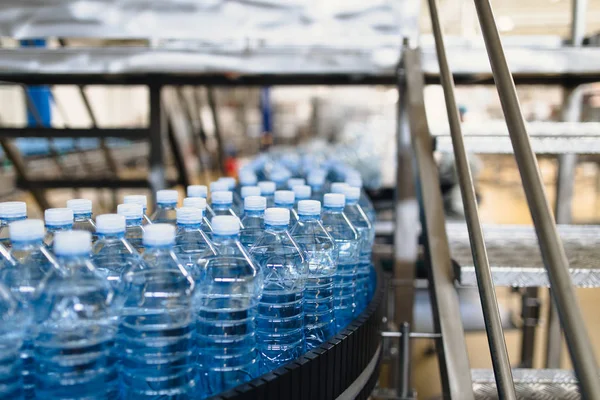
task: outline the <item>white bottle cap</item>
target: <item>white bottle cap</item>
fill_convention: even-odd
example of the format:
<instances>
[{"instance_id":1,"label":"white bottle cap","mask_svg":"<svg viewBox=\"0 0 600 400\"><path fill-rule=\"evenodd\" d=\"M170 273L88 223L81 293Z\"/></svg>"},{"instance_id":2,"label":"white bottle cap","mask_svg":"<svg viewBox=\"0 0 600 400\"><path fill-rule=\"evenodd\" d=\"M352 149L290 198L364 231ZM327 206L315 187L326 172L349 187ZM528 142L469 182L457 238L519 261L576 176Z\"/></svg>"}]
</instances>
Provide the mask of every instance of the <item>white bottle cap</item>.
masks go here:
<instances>
[{"instance_id":1,"label":"white bottle cap","mask_svg":"<svg viewBox=\"0 0 600 400\"><path fill-rule=\"evenodd\" d=\"M114 214L104 214L96 217L96 231L101 234L109 234L120 233L125 232L126 226L126 221L124 215Z\"/></svg>"},{"instance_id":2,"label":"white bottle cap","mask_svg":"<svg viewBox=\"0 0 600 400\"><path fill-rule=\"evenodd\" d=\"M341 182L336 182L331 184L331 192L334 193L339 193L343 194L345 192L345 188L349 186L347 183Z\"/></svg>"},{"instance_id":3,"label":"white bottle cap","mask_svg":"<svg viewBox=\"0 0 600 400\"><path fill-rule=\"evenodd\" d=\"M298 200L309 199L311 195L311 187L307 185L298 185L293 187L293 191L295 195L295 199Z\"/></svg>"},{"instance_id":4,"label":"white bottle cap","mask_svg":"<svg viewBox=\"0 0 600 400\"><path fill-rule=\"evenodd\" d=\"M212 218L211 223L213 234L222 235L234 235L239 234L240 229L240 225L239 221L236 217L232 216L216 216Z\"/></svg>"},{"instance_id":5,"label":"white bottle cap","mask_svg":"<svg viewBox=\"0 0 600 400\"><path fill-rule=\"evenodd\" d=\"M295 196L293 191L287 190L279 190L275 192L274 196L274 200L275 204L293 204L295 200Z\"/></svg>"},{"instance_id":6,"label":"white bottle cap","mask_svg":"<svg viewBox=\"0 0 600 400\"><path fill-rule=\"evenodd\" d=\"M66 208L51 208L44 211L45 224L50 225L68 225L73 223L74 216L73 215L73 210Z\"/></svg>"},{"instance_id":7,"label":"white bottle cap","mask_svg":"<svg viewBox=\"0 0 600 400\"><path fill-rule=\"evenodd\" d=\"M145 195L125 195L123 199L123 203L126 204L138 204L142 206L145 210L147 207L147 196Z\"/></svg>"},{"instance_id":8,"label":"white bottle cap","mask_svg":"<svg viewBox=\"0 0 600 400\"><path fill-rule=\"evenodd\" d=\"M201 209L196 207L188 207L184 206L176 210L177 219L177 223L182 224L197 224L202 223L203 213Z\"/></svg>"},{"instance_id":9,"label":"white bottle cap","mask_svg":"<svg viewBox=\"0 0 600 400\"><path fill-rule=\"evenodd\" d=\"M212 203L215 204L231 204L233 200L233 196L231 191L216 191L211 194Z\"/></svg>"},{"instance_id":10,"label":"white bottle cap","mask_svg":"<svg viewBox=\"0 0 600 400\"><path fill-rule=\"evenodd\" d=\"M266 224L273 225L288 225L290 220L290 213L288 209L282 208L275 207L271 208L266 208L265 215L264 219Z\"/></svg>"},{"instance_id":11,"label":"white bottle cap","mask_svg":"<svg viewBox=\"0 0 600 400\"><path fill-rule=\"evenodd\" d=\"M43 238L45 234L44 221L37 219L28 219L26 220L16 221L9 224L9 233L11 241L20 241L39 240Z\"/></svg>"},{"instance_id":12,"label":"white bottle cap","mask_svg":"<svg viewBox=\"0 0 600 400\"><path fill-rule=\"evenodd\" d=\"M326 175L324 171L319 170L315 170L310 173L307 180L309 185L314 186L319 186L324 184Z\"/></svg>"},{"instance_id":13,"label":"white bottle cap","mask_svg":"<svg viewBox=\"0 0 600 400\"><path fill-rule=\"evenodd\" d=\"M211 182L210 187L211 197L213 192L222 191L229 191L229 187L227 183L219 180L220 181L217 181Z\"/></svg>"},{"instance_id":14,"label":"white bottle cap","mask_svg":"<svg viewBox=\"0 0 600 400\"><path fill-rule=\"evenodd\" d=\"M242 199L244 199L249 196L260 196L261 192L260 188L257 186L243 186L241 189L241 195Z\"/></svg>"},{"instance_id":15,"label":"white bottle cap","mask_svg":"<svg viewBox=\"0 0 600 400\"><path fill-rule=\"evenodd\" d=\"M261 195L271 195L275 192L276 188L276 186L274 182L270 181L261 181L257 183L259 187L261 192Z\"/></svg>"},{"instance_id":16,"label":"white bottle cap","mask_svg":"<svg viewBox=\"0 0 600 400\"><path fill-rule=\"evenodd\" d=\"M344 207L345 203L345 195L344 195L340 193L328 193L324 195L324 206L327 207Z\"/></svg>"},{"instance_id":17,"label":"white bottle cap","mask_svg":"<svg viewBox=\"0 0 600 400\"><path fill-rule=\"evenodd\" d=\"M9 218L26 217L27 213L27 207L25 202L15 201L8 202L4 202L0 203L0 218Z\"/></svg>"},{"instance_id":18,"label":"white bottle cap","mask_svg":"<svg viewBox=\"0 0 600 400\"><path fill-rule=\"evenodd\" d=\"M175 227L170 224L160 223L147 225L144 229L143 238L143 244L146 246L163 246L170 245L174 244L175 240Z\"/></svg>"},{"instance_id":19,"label":"white bottle cap","mask_svg":"<svg viewBox=\"0 0 600 400\"><path fill-rule=\"evenodd\" d=\"M157 203L170 204L175 203L175 205L178 201L178 192L175 190L160 190L156 192L156 197Z\"/></svg>"},{"instance_id":20,"label":"white bottle cap","mask_svg":"<svg viewBox=\"0 0 600 400\"><path fill-rule=\"evenodd\" d=\"M316 215L320 214L321 210L321 204L319 201L315 200L300 200L298 203L298 214L303 215Z\"/></svg>"},{"instance_id":21,"label":"white bottle cap","mask_svg":"<svg viewBox=\"0 0 600 400\"><path fill-rule=\"evenodd\" d=\"M242 186L253 186L257 184L257 175L250 171L244 171L239 173L239 181Z\"/></svg>"},{"instance_id":22,"label":"white bottle cap","mask_svg":"<svg viewBox=\"0 0 600 400\"><path fill-rule=\"evenodd\" d=\"M186 207L192 207L197 208L201 210L205 210L207 205L206 199L202 197L188 197L183 200L183 206Z\"/></svg>"},{"instance_id":23,"label":"white bottle cap","mask_svg":"<svg viewBox=\"0 0 600 400\"><path fill-rule=\"evenodd\" d=\"M344 191L344 195L346 196L346 200L354 201L359 199L360 197L360 193L361 191L359 187L355 187L347 186Z\"/></svg>"},{"instance_id":24,"label":"white bottle cap","mask_svg":"<svg viewBox=\"0 0 600 400\"><path fill-rule=\"evenodd\" d=\"M190 197L197 197L206 198L208 193L208 189L207 186L203 185L189 185L187 188L187 196Z\"/></svg>"},{"instance_id":25,"label":"white bottle cap","mask_svg":"<svg viewBox=\"0 0 600 400\"><path fill-rule=\"evenodd\" d=\"M265 210L266 208L266 198L261 196L249 196L244 199L244 209L250 211L256 211Z\"/></svg>"},{"instance_id":26,"label":"white bottle cap","mask_svg":"<svg viewBox=\"0 0 600 400\"><path fill-rule=\"evenodd\" d=\"M296 186L303 185L305 184L305 180L302 178L289 178L287 184L288 182L288 188L292 190Z\"/></svg>"},{"instance_id":27,"label":"white bottle cap","mask_svg":"<svg viewBox=\"0 0 600 400\"><path fill-rule=\"evenodd\" d=\"M117 208L117 214L121 215L125 217L125 219L141 219L143 216L143 207L141 204L133 203L118 204Z\"/></svg>"},{"instance_id":28,"label":"white bottle cap","mask_svg":"<svg viewBox=\"0 0 600 400\"><path fill-rule=\"evenodd\" d=\"M74 214L92 214L92 201L87 199L72 199L67 201L66 206L72 210L73 210Z\"/></svg>"},{"instance_id":29,"label":"white bottle cap","mask_svg":"<svg viewBox=\"0 0 600 400\"><path fill-rule=\"evenodd\" d=\"M74 230L72 231L60 231L55 234L53 243L54 249L54 253L59 256L74 255L80 255L89 254L91 250L91 243L92 237L90 232L81 230Z\"/></svg>"},{"instance_id":30,"label":"white bottle cap","mask_svg":"<svg viewBox=\"0 0 600 400\"><path fill-rule=\"evenodd\" d=\"M228 190L232 190L234 189L236 185L236 181L235 178L231 177L220 177L218 180L218 182L224 182L227 186Z\"/></svg>"},{"instance_id":31,"label":"white bottle cap","mask_svg":"<svg viewBox=\"0 0 600 400\"><path fill-rule=\"evenodd\" d=\"M363 184L362 181L362 179L360 175L351 175L346 177L346 183L353 187L357 187L361 188Z\"/></svg>"}]
</instances>

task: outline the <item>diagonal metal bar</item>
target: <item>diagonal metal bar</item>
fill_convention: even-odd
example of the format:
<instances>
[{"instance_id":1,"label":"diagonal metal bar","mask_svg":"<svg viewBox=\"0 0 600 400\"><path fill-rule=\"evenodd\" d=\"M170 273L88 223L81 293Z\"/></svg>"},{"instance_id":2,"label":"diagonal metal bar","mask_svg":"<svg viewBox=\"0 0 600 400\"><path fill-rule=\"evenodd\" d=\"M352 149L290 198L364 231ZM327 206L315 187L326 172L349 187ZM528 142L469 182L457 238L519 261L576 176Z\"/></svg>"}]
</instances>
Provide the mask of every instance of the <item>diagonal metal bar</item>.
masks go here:
<instances>
[{"instance_id":1,"label":"diagonal metal bar","mask_svg":"<svg viewBox=\"0 0 600 400\"><path fill-rule=\"evenodd\" d=\"M489 0L474 0L494 78L507 124L516 159L529 207L537 234L541 252L551 285L552 291L575 371L579 381L582 397L589 400L600 398L600 384L598 367L593 349L587 333L583 317L578 305L571 279L568 272L569 264L560 238L558 234L544 188L537 161L533 152L521 110L513 78L509 69Z\"/></svg>"},{"instance_id":2,"label":"diagonal metal bar","mask_svg":"<svg viewBox=\"0 0 600 400\"><path fill-rule=\"evenodd\" d=\"M502 326L499 309L480 220L472 175L466 153L455 95L454 81L448 63L436 0L428 0L442 86L443 88L460 188L462 195L467 227L469 232L472 253L490 352L497 385L498 392L500 399L516 399L515 389Z\"/></svg>"}]
</instances>

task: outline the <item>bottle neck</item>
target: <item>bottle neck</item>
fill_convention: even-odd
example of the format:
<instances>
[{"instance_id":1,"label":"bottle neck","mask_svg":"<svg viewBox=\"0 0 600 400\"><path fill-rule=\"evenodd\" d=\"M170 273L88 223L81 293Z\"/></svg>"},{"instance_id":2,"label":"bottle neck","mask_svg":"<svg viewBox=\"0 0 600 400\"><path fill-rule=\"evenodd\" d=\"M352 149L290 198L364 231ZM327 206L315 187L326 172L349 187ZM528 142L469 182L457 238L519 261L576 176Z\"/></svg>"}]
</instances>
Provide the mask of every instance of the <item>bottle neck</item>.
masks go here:
<instances>
[{"instance_id":1,"label":"bottle neck","mask_svg":"<svg viewBox=\"0 0 600 400\"><path fill-rule=\"evenodd\" d=\"M70 265L83 263L87 262L90 258L89 253L85 252L86 253L70 254L56 254L57 259L62 266L68 269Z\"/></svg>"},{"instance_id":2,"label":"bottle neck","mask_svg":"<svg viewBox=\"0 0 600 400\"><path fill-rule=\"evenodd\" d=\"M311 185L310 186L312 191L315 192L321 192L323 185L315 184Z\"/></svg>"},{"instance_id":3,"label":"bottle neck","mask_svg":"<svg viewBox=\"0 0 600 400\"><path fill-rule=\"evenodd\" d=\"M275 207L284 208L290 210L293 208L293 203L275 203Z\"/></svg>"},{"instance_id":4,"label":"bottle neck","mask_svg":"<svg viewBox=\"0 0 600 400\"><path fill-rule=\"evenodd\" d=\"M152 251L162 251L169 250L176 244L173 242L166 244L149 244L144 242L143 244L145 249L145 253Z\"/></svg>"},{"instance_id":5,"label":"bottle neck","mask_svg":"<svg viewBox=\"0 0 600 400\"><path fill-rule=\"evenodd\" d=\"M89 213L74 213L74 220L79 221L92 219L92 214L91 212Z\"/></svg>"},{"instance_id":6,"label":"bottle neck","mask_svg":"<svg viewBox=\"0 0 600 400\"><path fill-rule=\"evenodd\" d=\"M97 232L98 239L119 239L124 237L125 233L124 231L122 232L111 232L109 233Z\"/></svg>"},{"instance_id":7,"label":"bottle neck","mask_svg":"<svg viewBox=\"0 0 600 400\"><path fill-rule=\"evenodd\" d=\"M265 230L272 232L280 233L286 231L288 225L276 225L265 223Z\"/></svg>"},{"instance_id":8,"label":"bottle neck","mask_svg":"<svg viewBox=\"0 0 600 400\"><path fill-rule=\"evenodd\" d=\"M126 225L127 227L134 226L138 226L142 225L142 221L144 219L141 217L139 218L132 218L126 219Z\"/></svg>"},{"instance_id":9,"label":"bottle neck","mask_svg":"<svg viewBox=\"0 0 600 400\"><path fill-rule=\"evenodd\" d=\"M47 231L50 232L54 232L72 230L73 224L46 224L45 226Z\"/></svg>"},{"instance_id":10,"label":"bottle neck","mask_svg":"<svg viewBox=\"0 0 600 400\"><path fill-rule=\"evenodd\" d=\"M182 229L189 230L194 230L201 229L201 221L189 222L179 222L178 220L177 225L177 227Z\"/></svg>"},{"instance_id":11,"label":"bottle neck","mask_svg":"<svg viewBox=\"0 0 600 400\"><path fill-rule=\"evenodd\" d=\"M344 207L335 207L325 206L324 208L324 212L329 213L342 213Z\"/></svg>"},{"instance_id":12,"label":"bottle neck","mask_svg":"<svg viewBox=\"0 0 600 400\"><path fill-rule=\"evenodd\" d=\"M320 215L318 214L300 214L299 217L299 221L303 222L306 221L319 221L320 219Z\"/></svg>"},{"instance_id":13,"label":"bottle neck","mask_svg":"<svg viewBox=\"0 0 600 400\"><path fill-rule=\"evenodd\" d=\"M358 199L346 199L346 206L353 206L358 204Z\"/></svg>"},{"instance_id":14,"label":"bottle neck","mask_svg":"<svg viewBox=\"0 0 600 400\"><path fill-rule=\"evenodd\" d=\"M157 203L157 208L160 209L172 209L176 208L177 204L176 202L171 202L165 203L167 202L160 202L162 203Z\"/></svg>"},{"instance_id":15,"label":"bottle neck","mask_svg":"<svg viewBox=\"0 0 600 400\"><path fill-rule=\"evenodd\" d=\"M264 217L264 210L250 210L246 209L244 212L245 217L246 216L255 217Z\"/></svg>"},{"instance_id":16,"label":"bottle neck","mask_svg":"<svg viewBox=\"0 0 600 400\"><path fill-rule=\"evenodd\" d=\"M217 244L225 243L239 240L239 234L220 234L213 232L212 238L214 243Z\"/></svg>"},{"instance_id":17,"label":"bottle neck","mask_svg":"<svg viewBox=\"0 0 600 400\"><path fill-rule=\"evenodd\" d=\"M212 206L213 210L227 210L231 208L232 207L232 203L213 203Z\"/></svg>"},{"instance_id":18,"label":"bottle neck","mask_svg":"<svg viewBox=\"0 0 600 400\"><path fill-rule=\"evenodd\" d=\"M43 242L42 238L37 238L39 239L23 240L15 240L11 242L12 244L12 248L15 250L25 250L29 248L37 247L42 246Z\"/></svg>"},{"instance_id":19,"label":"bottle neck","mask_svg":"<svg viewBox=\"0 0 600 400\"><path fill-rule=\"evenodd\" d=\"M26 216L19 216L17 217L6 217L0 218L0 224L3 225L8 225L13 222L23 220L27 219L26 218Z\"/></svg>"}]
</instances>

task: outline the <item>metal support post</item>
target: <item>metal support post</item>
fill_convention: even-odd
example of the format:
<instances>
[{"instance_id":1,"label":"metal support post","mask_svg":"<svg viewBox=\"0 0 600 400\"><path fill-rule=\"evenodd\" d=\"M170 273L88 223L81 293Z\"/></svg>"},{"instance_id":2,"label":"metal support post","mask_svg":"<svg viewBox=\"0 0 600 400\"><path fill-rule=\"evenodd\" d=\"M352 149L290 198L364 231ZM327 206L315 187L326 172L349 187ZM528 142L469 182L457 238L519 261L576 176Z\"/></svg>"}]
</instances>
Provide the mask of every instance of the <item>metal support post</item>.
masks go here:
<instances>
[{"instance_id":1,"label":"metal support post","mask_svg":"<svg viewBox=\"0 0 600 400\"><path fill-rule=\"evenodd\" d=\"M600 384L598 367L593 349L586 331L586 326L577 302L569 271L569 265L561 240L558 235L535 156L528 136L512 76L507 63L491 6L489 0L475 0L478 17L491 65L494 78L501 102L526 196L538 238L542 255L548 274L558 312L565 334L575 372L578 378L583 399L600 399Z\"/></svg>"},{"instance_id":2,"label":"metal support post","mask_svg":"<svg viewBox=\"0 0 600 400\"><path fill-rule=\"evenodd\" d=\"M454 81L448 63L436 0L428 0L441 80L449 122L458 177L474 263L484 320L499 398L504 399L516 399L512 373L502 327L495 290L479 216L473 180L464 144L458 108L455 97Z\"/></svg>"},{"instance_id":3,"label":"metal support post","mask_svg":"<svg viewBox=\"0 0 600 400\"><path fill-rule=\"evenodd\" d=\"M161 85L149 85L150 130L149 139L150 143L149 166L149 175L148 179L152 192L153 204L155 204L156 191L166 188L165 175L165 169L162 145L163 132L166 127L166 123L161 105Z\"/></svg>"},{"instance_id":4,"label":"metal support post","mask_svg":"<svg viewBox=\"0 0 600 400\"><path fill-rule=\"evenodd\" d=\"M539 288L535 287L529 287L523 290L521 298L522 310L521 314L522 320L522 334L521 341L520 362L519 366L522 368L532 368L534 356L536 329L539 321L540 313L540 309Z\"/></svg>"},{"instance_id":5,"label":"metal support post","mask_svg":"<svg viewBox=\"0 0 600 400\"><path fill-rule=\"evenodd\" d=\"M400 332L401 333L400 340L398 363L398 371L399 377L398 381L397 394L401 399L408 398L411 392L410 385L411 380L410 377L410 325L406 322L401 325Z\"/></svg>"}]
</instances>

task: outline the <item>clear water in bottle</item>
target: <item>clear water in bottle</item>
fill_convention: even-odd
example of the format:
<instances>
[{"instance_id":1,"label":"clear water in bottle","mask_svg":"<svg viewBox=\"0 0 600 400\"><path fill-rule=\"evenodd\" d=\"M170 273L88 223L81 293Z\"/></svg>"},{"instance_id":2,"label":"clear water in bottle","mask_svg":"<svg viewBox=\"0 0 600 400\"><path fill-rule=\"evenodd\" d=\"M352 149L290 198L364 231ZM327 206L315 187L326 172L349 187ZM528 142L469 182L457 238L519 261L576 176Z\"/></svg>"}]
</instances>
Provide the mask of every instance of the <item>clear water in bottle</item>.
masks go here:
<instances>
[{"instance_id":1,"label":"clear water in bottle","mask_svg":"<svg viewBox=\"0 0 600 400\"><path fill-rule=\"evenodd\" d=\"M360 313L366 306L368 302L370 281L371 261L371 256L375 235L374 230L370 222L368 217L358 203L360 195L360 188L347 186L345 190L346 205L345 203L344 213L350 221L358 233L360 241L359 260L356 279L356 304L357 302L356 314Z\"/></svg>"},{"instance_id":2,"label":"clear water in bottle","mask_svg":"<svg viewBox=\"0 0 600 400\"><path fill-rule=\"evenodd\" d=\"M117 214L122 215L125 219L126 226L125 231L125 238L136 250L140 254L144 252L143 241L143 234L144 230L143 223L144 212L143 208L140 204L132 203L127 204L119 204L117 207Z\"/></svg>"},{"instance_id":3,"label":"clear water in bottle","mask_svg":"<svg viewBox=\"0 0 600 400\"><path fill-rule=\"evenodd\" d=\"M259 350L261 354L261 362L263 371L269 371L290 362L304 353L306 347L304 332L304 292L307 269L307 265L302 252L295 241L290 235L287 229L290 219L290 211L282 208L268 208L265 212L265 230L250 251L264 275L264 289L259 305L256 325Z\"/></svg>"},{"instance_id":4,"label":"clear water in bottle","mask_svg":"<svg viewBox=\"0 0 600 400\"><path fill-rule=\"evenodd\" d=\"M201 197L186 197L183 202L183 206L186 207L199 208L202 212L202 219L201 228L209 237L212 233L212 226L208 218L207 219L208 208L206 199Z\"/></svg>"},{"instance_id":5,"label":"clear water in bottle","mask_svg":"<svg viewBox=\"0 0 600 400\"><path fill-rule=\"evenodd\" d=\"M319 201L311 200L301 200L298 205L299 222L289 232L304 253L308 264L308 270L304 295L305 331L307 350L317 347L333 336L336 328L335 321L333 291L333 280L336 272L337 260L337 254L334 240L325 229L321 222L321 205Z\"/></svg>"},{"instance_id":6,"label":"clear water in bottle","mask_svg":"<svg viewBox=\"0 0 600 400\"><path fill-rule=\"evenodd\" d=\"M203 214L200 208L187 207L177 208L177 219L176 240L174 249L175 253L179 259L184 265L193 278L198 277L198 272L206 262L206 258L215 255L216 251L209 238L202 229L203 221Z\"/></svg>"},{"instance_id":7,"label":"clear water in bottle","mask_svg":"<svg viewBox=\"0 0 600 400\"><path fill-rule=\"evenodd\" d=\"M10 290L2 284L0 284L0 383L0 398L5 399L10 399L33 398L30 396L26 396L23 388L22 365L20 350L26 334L31 323L30 313L24 311L17 299L12 296Z\"/></svg>"},{"instance_id":8,"label":"clear water in bottle","mask_svg":"<svg viewBox=\"0 0 600 400\"><path fill-rule=\"evenodd\" d=\"M359 247L360 243L358 233L343 212L345 204L345 195L337 193L329 193L324 196L324 207L322 215L322 219L323 225L335 242L338 255L338 263L335 277L334 278L334 299L336 326L339 331L352 321L356 311L356 276L358 268L358 263L360 251Z\"/></svg>"},{"instance_id":9,"label":"clear water in bottle","mask_svg":"<svg viewBox=\"0 0 600 400\"><path fill-rule=\"evenodd\" d=\"M32 219L12 222L9 228L12 247L8 264L0 272L0 279L13 294L14 298L20 302L24 311L32 317L36 314L35 303L44 287L46 280L51 272L60 270L57 259L43 243L44 233L44 224L41 220ZM34 398L35 381L34 377L35 365L33 357L33 340L36 335L36 324L29 324L23 339L23 345L21 349L21 357L23 372L23 385L25 398Z\"/></svg>"},{"instance_id":10,"label":"clear water in bottle","mask_svg":"<svg viewBox=\"0 0 600 400\"><path fill-rule=\"evenodd\" d=\"M358 187L360 190L360 197L358 202L361 207L369 219L370 223L374 226L376 219L376 212L373 204L370 199L367 195L363 187L362 178L358 175L354 174L346 177L346 183L352 187Z\"/></svg>"},{"instance_id":11,"label":"clear water in bottle","mask_svg":"<svg viewBox=\"0 0 600 400\"><path fill-rule=\"evenodd\" d=\"M123 204L138 204L143 207L142 225L147 225L152 223L151 219L147 214L147 196L143 195L126 195L123 199Z\"/></svg>"},{"instance_id":12,"label":"clear water in bottle","mask_svg":"<svg viewBox=\"0 0 600 400\"><path fill-rule=\"evenodd\" d=\"M46 231L46 234L44 238L44 242L47 247L51 249L56 232L72 230L73 229L74 215L73 211L68 208L53 208L45 210L44 215Z\"/></svg>"},{"instance_id":13,"label":"clear water in bottle","mask_svg":"<svg viewBox=\"0 0 600 400\"><path fill-rule=\"evenodd\" d=\"M274 182L268 181L259 181L258 185L260 189L260 195L266 198L267 200L267 207L273 207L274 205L274 195L276 188L276 186Z\"/></svg>"},{"instance_id":14,"label":"clear water in bottle","mask_svg":"<svg viewBox=\"0 0 600 400\"><path fill-rule=\"evenodd\" d=\"M237 213L233 209L233 199L232 192L228 191L216 191L212 193L211 199L212 201L212 206L215 216L220 216L227 215L231 216L238 217Z\"/></svg>"},{"instance_id":15,"label":"clear water in bottle","mask_svg":"<svg viewBox=\"0 0 600 400\"><path fill-rule=\"evenodd\" d=\"M263 277L261 271L254 263L239 240L239 223L236 218L229 216L218 216L213 219L213 242L217 250L217 255L208 259L195 282L197 286L194 297L194 309L196 313L196 347L198 354L197 362L199 398L205 398L246 382L259 375L259 355L256 344L255 323L256 308L261 295Z\"/></svg>"},{"instance_id":16,"label":"clear water in bottle","mask_svg":"<svg viewBox=\"0 0 600 400\"><path fill-rule=\"evenodd\" d=\"M185 399L190 398L195 389L193 366L193 333L192 296L194 289L193 280L172 249L175 244L175 227L169 224L154 224L147 226L144 232L144 244L145 250L142 256L144 263L142 268L130 270L124 274L126 293L125 303L122 309L118 337L118 352L121 362L120 372L123 398L130 399Z\"/></svg>"},{"instance_id":17,"label":"clear water in bottle","mask_svg":"<svg viewBox=\"0 0 600 400\"><path fill-rule=\"evenodd\" d=\"M298 216L294 207L295 201L295 195L293 191L289 190L279 190L275 192L274 199L274 206L278 208L283 208L287 209L290 213L290 221L288 226L288 230L295 225L298 220Z\"/></svg>"},{"instance_id":18,"label":"clear water in bottle","mask_svg":"<svg viewBox=\"0 0 600 400\"><path fill-rule=\"evenodd\" d=\"M244 208L245 208L241 223L243 227L240 233L240 240L246 249L250 249L252 246L262 234L264 230L264 214L266 207L266 199L261 196L249 196L245 198Z\"/></svg>"},{"instance_id":19,"label":"clear water in bottle","mask_svg":"<svg viewBox=\"0 0 600 400\"><path fill-rule=\"evenodd\" d=\"M165 223L175 225L176 223L176 209L178 201L178 192L175 190L160 190L156 192L156 198L157 202L155 210L151 217L152 223Z\"/></svg>"},{"instance_id":20,"label":"clear water in bottle","mask_svg":"<svg viewBox=\"0 0 600 400\"><path fill-rule=\"evenodd\" d=\"M13 222L23 220L27 218L27 207L25 202L12 201L10 202L0 202L0 242L6 249L10 249L11 243L10 244L9 224Z\"/></svg>"},{"instance_id":21,"label":"clear water in bottle","mask_svg":"<svg viewBox=\"0 0 600 400\"><path fill-rule=\"evenodd\" d=\"M90 232L92 235L93 242L96 238L96 226L92 214L92 201L85 199L72 199L67 201L67 208L71 209L74 215L73 230L82 230Z\"/></svg>"},{"instance_id":22,"label":"clear water in bottle","mask_svg":"<svg viewBox=\"0 0 600 400\"><path fill-rule=\"evenodd\" d=\"M116 332L116 324L115 311L112 305L114 294L108 281L98 273L90 258L91 244L91 234L86 231L64 231L55 233L54 252L58 259L62 273L51 273L36 305L36 309L39 313L37 334L34 340L34 357L36 365L35 380L36 398L48 400L59 399L112 399L118 397L118 373L113 350Z\"/></svg>"}]
</instances>

